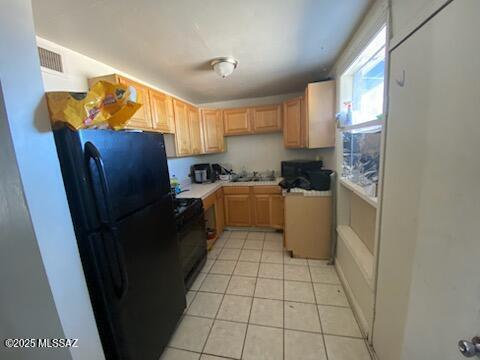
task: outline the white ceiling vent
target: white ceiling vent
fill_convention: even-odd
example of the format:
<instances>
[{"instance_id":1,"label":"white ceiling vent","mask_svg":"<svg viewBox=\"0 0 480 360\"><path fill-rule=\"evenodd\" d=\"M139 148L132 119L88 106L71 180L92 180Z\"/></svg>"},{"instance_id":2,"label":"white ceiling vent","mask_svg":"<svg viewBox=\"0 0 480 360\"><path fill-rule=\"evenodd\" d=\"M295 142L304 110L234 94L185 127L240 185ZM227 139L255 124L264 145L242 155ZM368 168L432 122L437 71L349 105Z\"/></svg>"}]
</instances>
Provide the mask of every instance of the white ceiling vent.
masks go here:
<instances>
[{"instance_id":1,"label":"white ceiling vent","mask_svg":"<svg viewBox=\"0 0 480 360\"><path fill-rule=\"evenodd\" d=\"M47 69L49 69L56 72L62 73L64 72L62 58L61 54L52 51L39 46L38 49L40 61L41 66Z\"/></svg>"}]
</instances>

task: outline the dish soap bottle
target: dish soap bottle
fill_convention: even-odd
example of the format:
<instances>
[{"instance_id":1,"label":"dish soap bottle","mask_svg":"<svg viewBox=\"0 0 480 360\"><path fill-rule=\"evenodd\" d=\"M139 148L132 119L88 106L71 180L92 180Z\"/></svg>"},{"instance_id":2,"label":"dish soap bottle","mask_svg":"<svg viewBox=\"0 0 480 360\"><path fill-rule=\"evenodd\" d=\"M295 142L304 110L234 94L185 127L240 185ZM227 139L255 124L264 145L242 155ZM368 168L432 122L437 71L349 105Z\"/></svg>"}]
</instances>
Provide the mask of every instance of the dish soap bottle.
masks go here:
<instances>
[{"instance_id":1,"label":"dish soap bottle","mask_svg":"<svg viewBox=\"0 0 480 360\"><path fill-rule=\"evenodd\" d=\"M170 184L172 189L174 189L175 194L179 194L181 191L180 184L178 180L175 175L172 175L171 179L170 180Z\"/></svg>"},{"instance_id":2,"label":"dish soap bottle","mask_svg":"<svg viewBox=\"0 0 480 360\"><path fill-rule=\"evenodd\" d=\"M352 104L351 102L347 102L346 105L347 105L347 109L345 125L348 126L352 125L352 120L353 122L352 115Z\"/></svg>"}]
</instances>

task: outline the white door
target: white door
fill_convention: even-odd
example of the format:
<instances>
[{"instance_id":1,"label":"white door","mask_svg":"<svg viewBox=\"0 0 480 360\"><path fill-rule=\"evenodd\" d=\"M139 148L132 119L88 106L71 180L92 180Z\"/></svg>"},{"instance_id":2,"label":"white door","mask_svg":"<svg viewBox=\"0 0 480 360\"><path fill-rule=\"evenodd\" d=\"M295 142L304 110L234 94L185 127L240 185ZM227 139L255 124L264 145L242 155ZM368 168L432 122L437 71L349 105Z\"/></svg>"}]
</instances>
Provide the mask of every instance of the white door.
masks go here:
<instances>
[{"instance_id":1,"label":"white door","mask_svg":"<svg viewBox=\"0 0 480 360\"><path fill-rule=\"evenodd\" d=\"M454 0L433 18L391 53L389 114L386 132L385 168L376 311L373 335L374 348L380 360L450 360L463 358L457 347L457 341L480 335L480 0Z\"/></svg>"}]
</instances>

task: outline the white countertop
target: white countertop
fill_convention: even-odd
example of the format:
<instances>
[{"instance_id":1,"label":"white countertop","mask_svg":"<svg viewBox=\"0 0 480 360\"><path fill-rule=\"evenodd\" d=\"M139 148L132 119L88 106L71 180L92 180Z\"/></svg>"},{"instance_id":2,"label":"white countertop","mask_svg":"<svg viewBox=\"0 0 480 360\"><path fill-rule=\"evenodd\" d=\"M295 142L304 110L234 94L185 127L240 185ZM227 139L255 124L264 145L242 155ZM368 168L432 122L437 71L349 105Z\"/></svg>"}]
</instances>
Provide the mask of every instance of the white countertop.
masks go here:
<instances>
[{"instance_id":1,"label":"white countertop","mask_svg":"<svg viewBox=\"0 0 480 360\"><path fill-rule=\"evenodd\" d=\"M284 196L291 196L300 195L312 197L328 197L332 196L332 192L330 190L326 191L311 190L307 190L299 188L292 188L289 193L287 190L282 190L283 197Z\"/></svg>"},{"instance_id":2,"label":"white countertop","mask_svg":"<svg viewBox=\"0 0 480 360\"><path fill-rule=\"evenodd\" d=\"M228 182L222 181L218 181L214 183L197 184L193 183L186 186L182 187L182 190L188 190L176 195L177 198L199 198L204 199L219 189Z\"/></svg>"},{"instance_id":3,"label":"white countertop","mask_svg":"<svg viewBox=\"0 0 480 360\"><path fill-rule=\"evenodd\" d=\"M274 181L264 181L256 182L252 181L248 182L239 182L221 181L217 181L214 183L197 184L195 183L189 184L183 187L182 190L188 190L181 193L177 194L177 198L197 198L204 199L219 189L224 186L277 186L282 179L283 178L278 178ZM301 189L295 188L289 193L283 190L283 195L292 194L301 194L305 196L331 196L331 191L309 191Z\"/></svg>"}]
</instances>

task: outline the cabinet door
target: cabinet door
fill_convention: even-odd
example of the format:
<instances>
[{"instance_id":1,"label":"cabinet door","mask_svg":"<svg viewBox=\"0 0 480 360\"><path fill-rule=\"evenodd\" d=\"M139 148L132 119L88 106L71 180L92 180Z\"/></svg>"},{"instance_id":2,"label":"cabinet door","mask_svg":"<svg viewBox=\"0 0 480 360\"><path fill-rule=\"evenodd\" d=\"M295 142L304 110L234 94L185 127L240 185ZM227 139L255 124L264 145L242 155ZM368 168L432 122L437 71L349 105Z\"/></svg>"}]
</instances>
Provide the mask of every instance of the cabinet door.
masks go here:
<instances>
[{"instance_id":1,"label":"cabinet door","mask_svg":"<svg viewBox=\"0 0 480 360\"><path fill-rule=\"evenodd\" d=\"M188 120L190 136L191 150L191 154L199 154L203 152L202 142L201 135L201 127L200 123L199 112L197 108L190 106L188 108Z\"/></svg>"},{"instance_id":2,"label":"cabinet door","mask_svg":"<svg viewBox=\"0 0 480 360\"><path fill-rule=\"evenodd\" d=\"M314 148L335 147L335 129L336 125L335 114L335 101L336 97L335 80L330 81L326 81L308 84L306 91L305 102L306 106L307 142L307 148Z\"/></svg>"},{"instance_id":3,"label":"cabinet door","mask_svg":"<svg viewBox=\"0 0 480 360\"><path fill-rule=\"evenodd\" d=\"M303 114L303 97L299 97L294 99L288 100L283 103L283 134L284 146L288 148L299 148L305 146L304 142L303 129L305 120Z\"/></svg>"},{"instance_id":4,"label":"cabinet door","mask_svg":"<svg viewBox=\"0 0 480 360\"><path fill-rule=\"evenodd\" d=\"M284 197L281 195L270 195L270 226L279 229L283 229L284 225Z\"/></svg>"},{"instance_id":5,"label":"cabinet door","mask_svg":"<svg viewBox=\"0 0 480 360\"><path fill-rule=\"evenodd\" d=\"M186 104L175 99L174 98L173 103L175 123L175 141L176 151L178 156L185 156L191 154L191 147L189 126L187 106Z\"/></svg>"},{"instance_id":6,"label":"cabinet door","mask_svg":"<svg viewBox=\"0 0 480 360\"><path fill-rule=\"evenodd\" d=\"M274 105L268 106L256 107L252 109L253 119L253 132L257 133L262 132L273 132L282 130L282 109L281 105Z\"/></svg>"},{"instance_id":7,"label":"cabinet door","mask_svg":"<svg viewBox=\"0 0 480 360\"><path fill-rule=\"evenodd\" d=\"M137 93L137 102L143 105L133 116L128 122L126 127L132 129L145 129L150 130L153 128L149 92L149 88L145 86L123 77L118 76L119 83L128 86L134 87Z\"/></svg>"},{"instance_id":8,"label":"cabinet door","mask_svg":"<svg viewBox=\"0 0 480 360\"><path fill-rule=\"evenodd\" d=\"M236 135L247 134L251 133L250 116L248 108L239 108L235 109L227 109L223 111L223 118L225 133L226 136L231 135Z\"/></svg>"},{"instance_id":9,"label":"cabinet door","mask_svg":"<svg viewBox=\"0 0 480 360\"><path fill-rule=\"evenodd\" d=\"M254 225L258 226L269 227L270 225L270 218L271 214L270 207L270 195L257 195L259 194L253 196L254 206Z\"/></svg>"},{"instance_id":10,"label":"cabinet door","mask_svg":"<svg viewBox=\"0 0 480 360\"><path fill-rule=\"evenodd\" d=\"M221 117L221 112L218 110L214 110L202 109L202 125L203 133L204 151L207 153L224 152L224 136L223 123Z\"/></svg>"},{"instance_id":11,"label":"cabinet door","mask_svg":"<svg viewBox=\"0 0 480 360\"><path fill-rule=\"evenodd\" d=\"M251 214L250 195L244 194L230 194L224 195L225 203L225 217L227 226L251 226Z\"/></svg>"},{"instance_id":12,"label":"cabinet door","mask_svg":"<svg viewBox=\"0 0 480 360\"><path fill-rule=\"evenodd\" d=\"M217 233L219 237L222 233L223 233L225 225L225 215L224 198L223 191L224 190L220 189L216 192L216 201L215 205L216 217L216 221Z\"/></svg>"},{"instance_id":13,"label":"cabinet door","mask_svg":"<svg viewBox=\"0 0 480 360\"><path fill-rule=\"evenodd\" d=\"M152 121L153 129L165 133L174 133L174 117L172 99L171 97L167 95L153 90L149 91L151 105Z\"/></svg>"}]
</instances>

